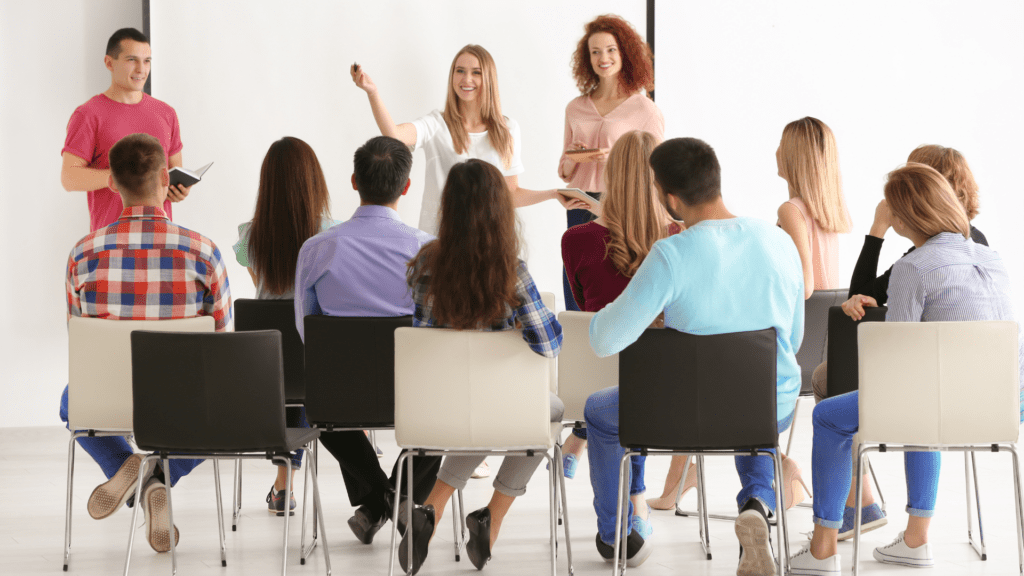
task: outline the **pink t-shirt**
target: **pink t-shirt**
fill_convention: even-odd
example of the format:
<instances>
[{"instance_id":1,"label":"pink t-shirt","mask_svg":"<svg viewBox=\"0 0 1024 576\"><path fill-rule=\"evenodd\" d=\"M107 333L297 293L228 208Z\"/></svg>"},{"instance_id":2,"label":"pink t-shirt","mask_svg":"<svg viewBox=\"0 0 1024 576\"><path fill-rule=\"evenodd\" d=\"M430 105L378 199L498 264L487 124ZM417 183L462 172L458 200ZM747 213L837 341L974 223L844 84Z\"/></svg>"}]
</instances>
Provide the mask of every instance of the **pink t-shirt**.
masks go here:
<instances>
[{"instance_id":1,"label":"pink t-shirt","mask_svg":"<svg viewBox=\"0 0 1024 576\"><path fill-rule=\"evenodd\" d=\"M113 101L103 94L98 94L77 108L68 123L66 141L61 153L68 152L87 161L88 168L109 169L108 151L118 141L125 136L136 133L147 133L157 138L163 147L170 167L170 157L181 151L182 145L176 113L169 105L146 94L138 104L126 104ZM87 192L90 217L90 232L116 222L124 209L120 195L109 188ZM162 208L171 219L171 202L167 200Z\"/></svg>"},{"instance_id":2,"label":"pink t-shirt","mask_svg":"<svg viewBox=\"0 0 1024 576\"><path fill-rule=\"evenodd\" d=\"M643 94L638 93L628 98L604 116L600 115L588 95L582 95L572 100L566 107L563 151L568 149L575 142L583 143L587 148L611 148L621 135L629 131L640 130L648 132L655 136L659 142L664 139L664 116L652 100ZM559 176L571 187L590 192L603 192L605 188L603 177L604 162L573 163L563 152L559 165Z\"/></svg>"},{"instance_id":3,"label":"pink t-shirt","mask_svg":"<svg viewBox=\"0 0 1024 576\"><path fill-rule=\"evenodd\" d=\"M836 289L841 287L838 272L838 233L823 231L818 223L811 215L805 203L797 196L786 201L797 207L803 216L808 233L808 239L811 250L813 272L814 276L814 290Z\"/></svg>"}]
</instances>

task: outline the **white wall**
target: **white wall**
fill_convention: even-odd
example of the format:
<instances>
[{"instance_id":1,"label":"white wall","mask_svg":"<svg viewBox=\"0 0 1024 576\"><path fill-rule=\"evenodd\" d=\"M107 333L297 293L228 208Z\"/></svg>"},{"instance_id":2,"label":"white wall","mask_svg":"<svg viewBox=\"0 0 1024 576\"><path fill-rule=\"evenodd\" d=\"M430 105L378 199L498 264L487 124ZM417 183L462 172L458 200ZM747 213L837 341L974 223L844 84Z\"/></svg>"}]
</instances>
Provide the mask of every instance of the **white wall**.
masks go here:
<instances>
[{"instance_id":1,"label":"white wall","mask_svg":"<svg viewBox=\"0 0 1024 576\"><path fill-rule=\"evenodd\" d=\"M1024 4L1017 0L970 2L943 0L912 0L841 3L804 1L764 2L747 0L726 2L658 2L656 16L656 97L669 125L668 135L700 137L716 148L723 170L723 195L734 212L774 220L778 206L788 197L786 182L777 176L775 153L784 125L807 114L825 121L836 134L846 198L854 221L853 233L841 237L840 275L846 287L889 172L901 165L917 145L934 143L956 148L965 155L980 186L981 212L974 222L1007 263L1016 295L1017 315L1024 313L1024 264L1021 229L1024 205L1020 167L1024 149ZM879 264L883 271L912 244L890 230Z\"/></svg>"},{"instance_id":2,"label":"white wall","mask_svg":"<svg viewBox=\"0 0 1024 576\"><path fill-rule=\"evenodd\" d=\"M272 0L239 3L191 1L152 2L153 94L174 106L180 118L186 166L216 163L185 202L175 207L175 221L212 237L229 256L228 272L234 297L251 297L255 290L244 269L235 262L230 246L237 240L237 225L252 218L261 162L271 142L287 134L307 141L316 152L327 176L335 219L348 220L359 201L351 187L352 157L357 147L378 133L365 93L353 85L347 68L357 61L374 80L395 122L408 122L444 105L450 62L459 48L470 43L484 45L496 60L503 112L521 125L524 171L519 182L525 188L548 189L564 185L556 173L561 152L565 105L578 94L571 76L570 58L586 22L599 14L615 11L646 31L644 0L605 0L582 3L527 0L508 2L392 0L385 3L316 1L299 3L301 9ZM565 210L551 201L518 210L528 250L528 265L540 290L554 291L562 299L560 237L565 228ZM425 158L420 150L414 156L411 191L398 207L404 221L414 226L418 223Z\"/></svg>"},{"instance_id":3,"label":"white wall","mask_svg":"<svg viewBox=\"0 0 1024 576\"><path fill-rule=\"evenodd\" d=\"M1024 271L1020 231L1024 200L1015 171L1024 152L1024 5L1014 1L977 3L904 1L849 4L738 1L730 2L658 2L657 101L666 116L668 136L700 136L717 148L723 167L724 193L734 212L772 219L787 190L776 174L774 152L784 123L810 113L826 121L837 134L845 186L856 230L842 241L841 275L848 278L886 175L919 143L948 144L966 153L982 189L982 213L975 221L1008 263L1017 294L1017 310L1024 315ZM497 59L504 111L522 125L526 187L555 187L565 103L575 95L568 62L583 23L602 12L617 11L644 31L644 1L561 2L522 0L513 4L463 1L305 2L298 9L267 0L234 3L153 0L153 94L176 107L181 121L186 166L217 162L189 199L175 208L176 220L213 238L225 253L235 297L252 296L254 288L231 254L237 224L251 217L260 163L270 142L286 134L306 139L317 151L331 187L335 217L347 219L358 201L348 185L354 148L376 133L365 95L351 84L346 68L356 60L375 78L395 119L406 122L442 105L448 67L456 49L469 42L484 44ZM60 152L71 111L110 83L101 58L109 33L122 26L142 26L139 0L38 0L0 3L0 268L6 281L0 283L0 427L57 424L57 398L67 374L63 270L70 247L89 230L85 194L64 192L59 183ZM561 292L558 242L565 223L562 209L551 203L519 210L529 248L529 263L541 289ZM424 157L415 155L414 192L400 205L404 221L417 222ZM893 262L908 244L891 235L881 260Z\"/></svg>"},{"instance_id":4,"label":"white wall","mask_svg":"<svg viewBox=\"0 0 1024 576\"><path fill-rule=\"evenodd\" d=\"M89 224L85 193L66 193L59 183L62 150L67 122L76 107L108 87L111 79L102 62L108 38L116 29L128 26L143 27L140 0L33 0L29 2L0 2L0 235L0 393L0 427L59 424L58 411L59 394L67 382L66 302L63 281L69 250L88 230Z\"/></svg>"}]
</instances>

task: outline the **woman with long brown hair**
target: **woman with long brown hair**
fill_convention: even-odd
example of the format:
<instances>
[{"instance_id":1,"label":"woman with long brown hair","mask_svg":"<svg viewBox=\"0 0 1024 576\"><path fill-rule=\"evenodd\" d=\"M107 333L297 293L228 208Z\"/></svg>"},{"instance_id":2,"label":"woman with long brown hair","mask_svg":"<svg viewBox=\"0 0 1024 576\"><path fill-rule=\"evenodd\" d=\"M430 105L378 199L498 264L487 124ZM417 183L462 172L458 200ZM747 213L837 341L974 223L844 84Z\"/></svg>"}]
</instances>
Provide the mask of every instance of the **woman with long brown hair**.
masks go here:
<instances>
[{"instance_id":1,"label":"woman with long brown hair","mask_svg":"<svg viewBox=\"0 0 1024 576\"><path fill-rule=\"evenodd\" d=\"M418 326L491 331L511 330L521 325L524 342L535 352L547 357L557 357L562 341L561 328L551 311L545 307L524 262L519 259L520 244L512 198L502 174L496 167L482 160L472 159L452 167L443 191L437 240L425 245L409 265L408 279L415 305L413 324ZM505 457L494 481L495 491L488 505L467 515L469 535L467 554L478 569L482 569L490 557L490 550L499 532L502 521L515 498L525 493L527 483L543 457ZM452 494L463 487L484 456L447 456L441 468L434 488L422 507L414 509L412 525L405 536L412 532L414 542L413 574L418 571L427 554L428 543L439 518ZM560 400L551 394L551 422L560 422L564 408ZM407 545L404 539L399 549L399 559L404 571L408 568Z\"/></svg>"},{"instance_id":2,"label":"woman with long brown hair","mask_svg":"<svg viewBox=\"0 0 1024 576\"><path fill-rule=\"evenodd\" d=\"M238 226L239 239L233 246L238 263L246 267L256 287L258 299L290 299L294 297L294 284L299 250L306 240L337 223L330 216L330 198L322 168L312 148L301 139L285 136L271 145L262 163L254 218ZM279 466L276 480L267 498L269 510L281 516L285 513L284 493L287 478L285 467ZM288 408L286 412L289 426L305 425L304 412L299 408ZM293 474L300 467L302 454L300 450L293 460ZM290 510L296 506L293 496L288 505Z\"/></svg>"},{"instance_id":3,"label":"woman with long brown hair","mask_svg":"<svg viewBox=\"0 0 1024 576\"><path fill-rule=\"evenodd\" d=\"M506 181L515 207L527 206L554 198L569 208L586 206L582 201L567 200L553 190L536 191L520 188L517 176L525 170L521 160L521 141L518 123L502 114L496 67L491 54L481 46L471 44L461 48L453 60L449 72L446 101L443 111L436 110L410 123L395 124L381 98L378 89L367 73L359 65L353 65L350 71L355 84L367 93L375 120L382 134L395 138L412 147L425 149L427 158L422 209L418 228L432 234L437 234L438 209L445 180L452 166L468 157L482 159L498 167Z\"/></svg>"}]
</instances>

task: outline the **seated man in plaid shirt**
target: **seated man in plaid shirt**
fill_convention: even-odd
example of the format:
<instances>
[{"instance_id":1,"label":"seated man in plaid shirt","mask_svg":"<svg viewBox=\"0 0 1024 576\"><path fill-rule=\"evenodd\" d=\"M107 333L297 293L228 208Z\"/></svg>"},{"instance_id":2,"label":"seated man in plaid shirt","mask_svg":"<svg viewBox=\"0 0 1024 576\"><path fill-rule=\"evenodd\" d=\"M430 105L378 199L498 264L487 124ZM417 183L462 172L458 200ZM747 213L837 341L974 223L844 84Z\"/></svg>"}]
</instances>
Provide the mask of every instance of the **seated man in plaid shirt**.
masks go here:
<instances>
[{"instance_id":1,"label":"seated man in plaid shirt","mask_svg":"<svg viewBox=\"0 0 1024 576\"><path fill-rule=\"evenodd\" d=\"M227 275L219 249L208 238L170 222L162 207L168 193L169 177L164 149L153 136L133 133L119 141L109 150L110 174L108 186L120 194L124 208L118 220L85 236L72 250L67 264L66 287L69 316L130 320L180 319L205 315L213 316L217 331L224 331L230 319L231 305ZM100 519L110 516L133 496L142 460L123 437L81 437L78 442L100 466L109 480L97 487L89 498L88 511L93 518ZM165 481L173 485L203 460L171 460L169 471L154 470L142 493L149 542L158 553L169 550ZM66 425L68 416L68 391L65 387L61 401L60 415Z\"/></svg>"}]
</instances>

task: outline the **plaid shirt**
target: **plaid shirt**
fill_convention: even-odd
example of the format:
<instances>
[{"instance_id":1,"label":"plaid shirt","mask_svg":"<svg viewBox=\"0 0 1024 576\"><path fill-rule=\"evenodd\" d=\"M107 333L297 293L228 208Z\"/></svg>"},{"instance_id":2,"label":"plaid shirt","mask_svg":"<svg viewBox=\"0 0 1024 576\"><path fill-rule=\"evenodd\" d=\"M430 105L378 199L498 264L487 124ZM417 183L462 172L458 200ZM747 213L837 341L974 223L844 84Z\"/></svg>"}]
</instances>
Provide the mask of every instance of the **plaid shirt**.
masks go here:
<instances>
[{"instance_id":1,"label":"plaid shirt","mask_svg":"<svg viewBox=\"0 0 1024 576\"><path fill-rule=\"evenodd\" d=\"M206 315L214 316L217 331L225 330L231 316L231 302L227 276L220 252L213 242L199 234L170 222L161 208L149 206L126 207L117 221L86 236L72 249L67 266L66 285L69 316L104 318L119 320L145 320L178 319Z\"/></svg>"},{"instance_id":2,"label":"plaid shirt","mask_svg":"<svg viewBox=\"0 0 1024 576\"><path fill-rule=\"evenodd\" d=\"M506 317L483 331L500 331L516 329L517 322L521 323L523 338L534 352L552 358L558 355L562 341L562 329L555 317L544 305L532 278L524 262L520 261L517 271L516 293L521 304L514 310L508 309ZM412 289L412 296L415 306L413 321L413 326L441 327L433 316L431 304L424 302L429 282L429 274L422 274ZM417 259L416 268L423 266L423 259Z\"/></svg>"}]
</instances>

